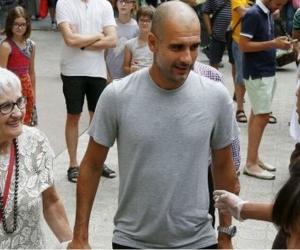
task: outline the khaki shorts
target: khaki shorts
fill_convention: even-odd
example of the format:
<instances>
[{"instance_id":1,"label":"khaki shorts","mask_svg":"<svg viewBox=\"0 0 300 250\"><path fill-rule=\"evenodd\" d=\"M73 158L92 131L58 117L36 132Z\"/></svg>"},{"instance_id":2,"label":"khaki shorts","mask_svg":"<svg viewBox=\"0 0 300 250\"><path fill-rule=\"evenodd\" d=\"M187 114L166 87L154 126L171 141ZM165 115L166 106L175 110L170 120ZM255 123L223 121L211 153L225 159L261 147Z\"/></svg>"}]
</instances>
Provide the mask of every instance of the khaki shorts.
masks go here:
<instances>
[{"instance_id":1,"label":"khaki shorts","mask_svg":"<svg viewBox=\"0 0 300 250\"><path fill-rule=\"evenodd\" d=\"M248 94L254 115L261 114L266 114L272 112L271 108L272 102L275 92L277 83L276 79L276 75L271 77L266 77L255 79L249 78L248 80L244 79L246 90Z\"/></svg>"}]
</instances>

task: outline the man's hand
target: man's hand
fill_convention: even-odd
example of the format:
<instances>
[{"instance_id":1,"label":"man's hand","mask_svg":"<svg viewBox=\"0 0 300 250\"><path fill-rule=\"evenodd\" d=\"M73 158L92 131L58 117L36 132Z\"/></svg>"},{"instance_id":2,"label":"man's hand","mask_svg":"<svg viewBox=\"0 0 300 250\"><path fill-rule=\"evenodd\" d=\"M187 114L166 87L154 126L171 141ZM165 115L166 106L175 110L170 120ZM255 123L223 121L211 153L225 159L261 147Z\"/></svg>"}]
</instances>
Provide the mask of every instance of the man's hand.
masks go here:
<instances>
[{"instance_id":1,"label":"man's hand","mask_svg":"<svg viewBox=\"0 0 300 250\"><path fill-rule=\"evenodd\" d=\"M238 196L232 193L228 192L224 190L216 190L213 192L214 196L215 204L214 206L218 209L220 213L230 214L236 219L240 221L244 221L243 220L240 215L243 205L248 202L243 200Z\"/></svg>"},{"instance_id":2,"label":"man's hand","mask_svg":"<svg viewBox=\"0 0 300 250\"><path fill-rule=\"evenodd\" d=\"M288 37L284 36L280 36L273 40L275 40L275 48L283 50L289 50L293 48L293 43L288 40Z\"/></svg>"}]
</instances>

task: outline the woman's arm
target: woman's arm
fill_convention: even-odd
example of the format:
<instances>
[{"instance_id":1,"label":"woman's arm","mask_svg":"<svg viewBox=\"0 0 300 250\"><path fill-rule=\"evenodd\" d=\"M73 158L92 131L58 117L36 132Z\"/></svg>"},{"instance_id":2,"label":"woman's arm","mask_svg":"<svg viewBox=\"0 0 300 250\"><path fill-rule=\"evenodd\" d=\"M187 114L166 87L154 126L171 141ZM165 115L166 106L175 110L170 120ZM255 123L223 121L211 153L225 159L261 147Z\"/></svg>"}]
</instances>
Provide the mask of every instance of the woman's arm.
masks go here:
<instances>
[{"instance_id":1,"label":"woman's arm","mask_svg":"<svg viewBox=\"0 0 300 250\"><path fill-rule=\"evenodd\" d=\"M8 60L10 52L11 54L11 49L10 45L6 42L3 42L0 46L0 67L5 68L7 68Z\"/></svg>"},{"instance_id":2,"label":"woman's arm","mask_svg":"<svg viewBox=\"0 0 300 250\"><path fill-rule=\"evenodd\" d=\"M43 203L43 209L44 217L48 225L54 234L60 242L70 241L73 237L72 231L69 224L65 210L65 209L61 200L54 185L47 189L42 193Z\"/></svg>"}]
</instances>

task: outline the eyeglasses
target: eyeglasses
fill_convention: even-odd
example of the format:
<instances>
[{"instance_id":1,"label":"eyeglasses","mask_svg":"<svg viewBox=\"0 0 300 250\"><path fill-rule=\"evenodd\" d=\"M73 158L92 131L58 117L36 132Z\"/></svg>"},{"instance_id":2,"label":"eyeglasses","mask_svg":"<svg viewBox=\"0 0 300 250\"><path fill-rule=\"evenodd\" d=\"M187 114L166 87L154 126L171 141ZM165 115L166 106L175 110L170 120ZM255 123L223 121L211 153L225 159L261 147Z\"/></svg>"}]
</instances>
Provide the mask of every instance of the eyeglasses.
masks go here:
<instances>
[{"instance_id":1,"label":"eyeglasses","mask_svg":"<svg viewBox=\"0 0 300 250\"><path fill-rule=\"evenodd\" d=\"M136 3L134 1L130 1L118 0L118 1L121 5L126 4L124 5L129 5L131 3Z\"/></svg>"},{"instance_id":2,"label":"eyeglasses","mask_svg":"<svg viewBox=\"0 0 300 250\"><path fill-rule=\"evenodd\" d=\"M13 110L15 106L16 105L20 110L24 109L27 103L27 97L19 97L15 103L11 102L6 102L0 105L0 113L4 115L10 114Z\"/></svg>"},{"instance_id":3,"label":"eyeglasses","mask_svg":"<svg viewBox=\"0 0 300 250\"><path fill-rule=\"evenodd\" d=\"M13 23L13 28L17 29L22 28L23 29L27 27L28 25L28 23L20 23L22 24L17 23Z\"/></svg>"},{"instance_id":4,"label":"eyeglasses","mask_svg":"<svg viewBox=\"0 0 300 250\"><path fill-rule=\"evenodd\" d=\"M139 22L145 24L151 24L152 22L152 20L148 19L139 19L138 23Z\"/></svg>"}]
</instances>

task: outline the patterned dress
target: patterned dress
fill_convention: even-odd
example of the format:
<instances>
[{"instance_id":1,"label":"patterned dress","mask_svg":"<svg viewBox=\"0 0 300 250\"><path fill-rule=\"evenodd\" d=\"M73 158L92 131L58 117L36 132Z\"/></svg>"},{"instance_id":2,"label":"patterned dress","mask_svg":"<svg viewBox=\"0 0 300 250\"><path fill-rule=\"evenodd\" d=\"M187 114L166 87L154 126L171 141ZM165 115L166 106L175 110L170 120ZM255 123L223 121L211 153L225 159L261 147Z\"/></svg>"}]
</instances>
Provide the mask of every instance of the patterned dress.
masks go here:
<instances>
[{"instance_id":1,"label":"patterned dress","mask_svg":"<svg viewBox=\"0 0 300 250\"><path fill-rule=\"evenodd\" d=\"M15 232L7 235L3 229L2 219L0 223L0 249L46 249L46 239L43 230L43 219L42 192L53 185L54 179L53 163L54 155L53 151L49 144L48 140L42 132L33 127L23 126L23 133L17 138L19 151L19 169L18 192L18 206L17 227ZM13 229L13 216L15 181L15 174L13 171L7 202L5 207L6 221L8 230ZM4 190L10 155L0 155L0 191Z\"/></svg>"},{"instance_id":2,"label":"patterned dress","mask_svg":"<svg viewBox=\"0 0 300 250\"><path fill-rule=\"evenodd\" d=\"M29 73L30 59L33 48L33 42L31 39L27 39L25 48L23 49L17 46L15 42L11 39L8 38L4 41L10 44L11 52L8 59L7 69L13 72L18 76L21 81L22 87L22 95L27 97L26 113L24 121L25 125L33 126L37 126L37 120L35 106L34 92Z\"/></svg>"}]
</instances>

